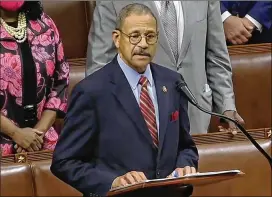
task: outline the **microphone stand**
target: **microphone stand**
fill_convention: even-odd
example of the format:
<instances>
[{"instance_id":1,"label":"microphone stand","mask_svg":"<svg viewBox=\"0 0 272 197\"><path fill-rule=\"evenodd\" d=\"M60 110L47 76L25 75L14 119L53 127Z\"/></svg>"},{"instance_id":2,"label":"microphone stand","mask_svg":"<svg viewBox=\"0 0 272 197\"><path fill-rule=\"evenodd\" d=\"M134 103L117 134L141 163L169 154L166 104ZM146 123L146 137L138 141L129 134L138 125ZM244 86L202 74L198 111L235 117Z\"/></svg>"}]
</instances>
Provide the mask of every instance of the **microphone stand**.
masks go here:
<instances>
[{"instance_id":1,"label":"microphone stand","mask_svg":"<svg viewBox=\"0 0 272 197\"><path fill-rule=\"evenodd\" d=\"M181 77L182 81L177 82L177 88L178 90L183 92L188 99L190 103L191 103L200 110L211 115L219 117L232 122L236 125L249 140L263 155L268 161L270 165L271 170L272 168L272 160L268 154L265 151L254 139L239 122L228 117L224 115L209 111L199 105L193 94L191 92L187 86L182 76Z\"/></svg>"},{"instance_id":2,"label":"microphone stand","mask_svg":"<svg viewBox=\"0 0 272 197\"><path fill-rule=\"evenodd\" d=\"M228 117L224 115L212 112L209 111L205 109L198 105L195 105L196 107L202 111L211 115L217 116L224 119L228 120L234 123L235 123L235 124L249 140L263 155L264 156L265 156L269 163L272 170L272 161L270 157L254 139L246 130L239 122Z\"/></svg>"}]
</instances>

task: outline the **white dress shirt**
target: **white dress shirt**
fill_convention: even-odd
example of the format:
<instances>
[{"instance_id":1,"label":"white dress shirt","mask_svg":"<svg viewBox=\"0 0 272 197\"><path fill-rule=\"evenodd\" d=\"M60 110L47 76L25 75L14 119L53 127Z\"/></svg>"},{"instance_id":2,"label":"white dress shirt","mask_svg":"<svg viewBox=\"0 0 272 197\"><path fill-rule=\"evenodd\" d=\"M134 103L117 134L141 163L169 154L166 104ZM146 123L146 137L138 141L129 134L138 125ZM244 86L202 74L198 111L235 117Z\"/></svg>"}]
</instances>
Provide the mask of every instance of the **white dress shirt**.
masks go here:
<instances>
[{"instance_id":1,"label":"white dress shirt","mask_svg":"<svg viewBox=\"0 0 272 197\"><path fill-rule=\"evenodd\" d=\"M178 35L178 52L180 53L182 42L184 30L184 21L182 5L180 1L174 1L173 0L176 11L177 19ZM161 8L161 1L154 1L155 4L157 8L159 14L160 14Z\"/></svg>"}]
</instances>

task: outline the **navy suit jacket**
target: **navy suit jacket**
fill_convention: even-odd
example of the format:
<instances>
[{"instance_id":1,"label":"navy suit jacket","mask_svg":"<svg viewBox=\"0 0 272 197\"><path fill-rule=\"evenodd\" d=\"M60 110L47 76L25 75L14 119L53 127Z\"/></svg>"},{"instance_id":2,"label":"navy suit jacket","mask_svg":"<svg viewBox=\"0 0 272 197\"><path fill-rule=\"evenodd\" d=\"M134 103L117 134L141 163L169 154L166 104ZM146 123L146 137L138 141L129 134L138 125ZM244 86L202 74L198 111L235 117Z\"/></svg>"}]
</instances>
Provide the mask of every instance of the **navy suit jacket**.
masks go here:
<instances>
[{"instance_id":1,"label":"navy suit jacket","mask_svg":"<svg viewBox=\"0 0 272 197\"><path fill-rule=\"evenodd\" d=\"M265 29L270 29L272 24L272 2L268 1L221 1L221 11L222 15L225 11L228 11L233 15L239 14L240 17L244 17L247 14L254 18L256 20L263 25Z\"/></svg>"},{"instance_id":2,"label":"navy suit jacket","mask_svg":"<svg viewBox=\"0 0 272 197\"><path fill-rule=\"evenodd\" d=\"M110 63L98 71L82 80L73 90L63 130L55 149L51 169L52 173L65 182L69 184L86 195L94 194L104 196L110 190L112 182L117 176L121 176L130 171L142 171L148 179L160 178L168 176L176 167L193 166L197 168L198 160L198 154L197 149L189 133L188 102L185 97L176 90L175 82L180 78L179 74L161 66L151 63L151 68L156 88L158 101L160 126L159 131L159 147L157 150L153 145L152 140L136 99L126 78L118 64L116 57ZM179 117L175 120L171 119L171 114L176 111L179 111ZM167 93L162 90L163 86L167 87Z\"/></svg>"}]
</instances>

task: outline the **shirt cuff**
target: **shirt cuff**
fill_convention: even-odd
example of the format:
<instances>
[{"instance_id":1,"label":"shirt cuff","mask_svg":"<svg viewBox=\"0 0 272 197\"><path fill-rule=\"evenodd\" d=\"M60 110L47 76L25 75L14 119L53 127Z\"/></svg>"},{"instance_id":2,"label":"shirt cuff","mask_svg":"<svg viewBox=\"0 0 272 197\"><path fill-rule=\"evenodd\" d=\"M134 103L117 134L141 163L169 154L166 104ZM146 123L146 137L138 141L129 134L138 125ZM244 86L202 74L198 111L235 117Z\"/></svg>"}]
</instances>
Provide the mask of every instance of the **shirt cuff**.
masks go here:
<instances>
[{"instance_id":1,"label":"shirt cuff","mask_svg":"<svg viewBox=\"0 0 272 197\"><path fill-rule=\"evenodd\" d=\"M245 17L253 23L256 27L258 31L262 32L262 25L256 20L249 15L247 14Z\"/></svg>"},{"instance_id":2,"label":"shirt cuff","mask_svg":"<svg viewBox=\"0 0 272 197\"><path fill-rule=\"evenodd\" d=\"M230 16L231 16L230 12L226 11L221 15L222 21L223 22Z\"/></svg>"}]
</instances>

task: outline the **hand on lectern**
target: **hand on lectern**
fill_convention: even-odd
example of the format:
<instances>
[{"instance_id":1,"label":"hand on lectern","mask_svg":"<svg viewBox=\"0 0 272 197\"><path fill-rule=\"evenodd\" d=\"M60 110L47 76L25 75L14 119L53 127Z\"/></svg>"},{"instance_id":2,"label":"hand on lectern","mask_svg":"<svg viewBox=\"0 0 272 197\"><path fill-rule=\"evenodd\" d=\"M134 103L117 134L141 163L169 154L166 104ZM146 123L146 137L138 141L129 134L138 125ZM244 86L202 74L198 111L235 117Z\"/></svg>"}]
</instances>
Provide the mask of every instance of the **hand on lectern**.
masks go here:
<instances>
[{"instance_id":1,"label":"hand on lectern","mask_svg":"<svg viewBox=\"0 0 272 197\"><path fill-rule=\"evenodd\" d=\"M184 176L184 175L196 173L196 169L194 167L186 166L183 168L177 168L168 176L167 177L167 178L180 177Z\"/></svg>"},{"instance_id":2,"label":"hand on lectern","mask_svg":"<svg viewBox=\"0 0 272 197\"><path fill-rule=\"evenodd\" d=\"M147 180L147 179L143 172L140 172L132 171L130 172L129 172L124 175L118 177L113 181L111 189L113 189L117 187L129 185L127 184L133 184Z\"/></svg>"},{"instance_id":3,"label":"hand on lectern","mask_svg":"<svg viewBox=\"0 0 272 197\"><path fill-rule=\"evenodd\" d=\"M226 126L219 125L218 128L220 132L228 132L234 134L232 135L236 135L239 129L236 126L233 122L229 121L227 121L228 125ZM244 125L245 123L241 116L235 111L229 110L228 110L223 113L223 115L224 115L237 121L241 124Z\"/></svg>"}]
</instances>

